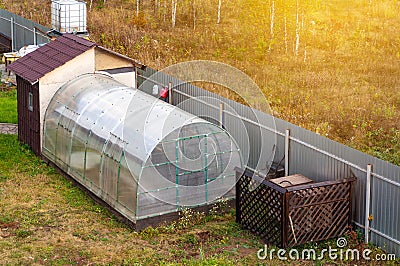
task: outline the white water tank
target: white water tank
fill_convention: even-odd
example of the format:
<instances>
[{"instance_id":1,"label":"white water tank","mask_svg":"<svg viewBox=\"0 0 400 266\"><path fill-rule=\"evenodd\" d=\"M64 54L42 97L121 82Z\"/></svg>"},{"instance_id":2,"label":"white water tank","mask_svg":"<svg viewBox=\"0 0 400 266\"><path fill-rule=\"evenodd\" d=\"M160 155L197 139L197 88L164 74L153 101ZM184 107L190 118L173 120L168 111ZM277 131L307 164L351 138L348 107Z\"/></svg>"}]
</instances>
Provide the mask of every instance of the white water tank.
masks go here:
<instances>
[{"instance_id":1,"label":"white water tank","mask_svg":"<svg viewBox=\"0 0 400 266\"><path fill-rule=\"evenodd\" d=\"M74 0L52 0L51 13L52 11L52 27L62 33L87 33L87 16L86 3Z\"/></svg>"}]
</instances>

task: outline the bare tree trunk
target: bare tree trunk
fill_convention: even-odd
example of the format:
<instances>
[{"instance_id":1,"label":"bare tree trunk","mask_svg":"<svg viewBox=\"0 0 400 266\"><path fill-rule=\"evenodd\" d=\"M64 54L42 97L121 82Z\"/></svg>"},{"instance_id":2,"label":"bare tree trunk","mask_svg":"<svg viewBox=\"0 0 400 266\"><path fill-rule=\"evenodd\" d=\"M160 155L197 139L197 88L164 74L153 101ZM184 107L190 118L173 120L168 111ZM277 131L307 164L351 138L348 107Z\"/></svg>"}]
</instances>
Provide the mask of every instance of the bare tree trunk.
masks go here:
<instances>
[{"instance_id":1,"label":"bare tree trunk","mask_svg":"<svg viewBox=\"0 0 400 266\"><path fill-rule=\"evenodd\" d=\"M163 18L164 24L166 23L166 19L167 9L167 0L163 0L164 2L164 14Z\"/></svg>"},{"instance_id":2,"label":"bare tree trunk","mask_svg":"<svg viewBox=\"0 0 400 266\"><path fill-rule=\"evenodd\" d=\"M270 32L271 38L269 46L268 51L271 51L272 47L272 45L274 38L274 29L275 13L275 2L276 1L272 0L271 6L271 10L270 25Z\"/></svg>"},{"instance_id":3,"label":"bare tree trunk","mask_svg":"<svg viewBox=\"0 0 400 266\"><path fill-rule=\"evenodd\" d=\"M193 10L193 30L197 29L196 28L196 2L197 1L193 0L192 4L193 8L192 6Z\"/></svg>"},{"instance_id":4,"label":"bare tree trunk","mask_svg":"<svg viewBox=\"0 0 400 266\"><path fill-rule=\"evenodd\" d=\"M139 15L139 13L140 9L139 11L140 4L140 0L136 0L136 15L138 18Z\"/></svg>"},{"instance_id":5,"label":"bare tree trunk","mask_svg":"<svg viewBox=\"0 0 400 266\"><path fill-rule=\"evenodd\" d=\"M299 26L300 28L299 21L299 9L298 0L296 0L296 33L295 50L295 55L298 56L298 53L300 41L300 31Z\"/></svg>"},{"instance_id":6,"label":"bare tree trunk","mask_svg":"<svg viewBox=\"0 0 400 266\"><path fill-rule=\"evenodd\" d=\"M176 16L177 4L177 0L172 0L171 5L172 3L171 7L172 5L172 28L174 28L176 24Z\"/></svg>"},{"instance_id":7,"label":"bare tree trunk","mask_svg":"<svg viewBox=\"0 0 400 266\"><path fill-rule=\"evenodd\" d=\"M284 36L285 50L286 55L288 52L288 46L287 31L287 18L285 13L284 20Z\"/></svg>"},{"instance_id":8,"label":"bare tree trunk","mask_svg":"<svg viewBox=\"0 0 400 266\"><path fill-rule=\"evenodd\" d=\"M304 57L303 62L306 63L307 59L307 47L308 33L307 31L303 31L304 47ZM309 25L307 25L307 21L305 21L305 16L306 18L305 14L302 14L302 18L301 29L307 29L305 28Z\"/></svg>"},{"instance_id":9,"label":"bare tree trunk","mask_svg":"<svg viewBox=\"0 0 400 266\"><path fill-rule=\"evenodd\" d=\"M91 0L90 3L89 9L91 12L92 8L93 0Z\"/></svg>"},{"instance_id":10,"label":"bare tree trunk","mask_svg":"<svg viewBox=\"0 0 400 266\"><path fill-rule=\"evenodd\" d=\"M272 38L274 38L274 27L275 11L275 1L273 0L272 3L271 8L271 12L270 27L270 33Z\"/></svg>"},{"instance_id":11,"label":"bare tree trunk","mask_svg":"<svg viewBox=\"0 0 400 266\"><path fill-rule=\"evenodd\" d=\"M218 11L217 24L219 24L221 20L221 10L222 0L218 0Z\"/></svg>"}]
</instances>

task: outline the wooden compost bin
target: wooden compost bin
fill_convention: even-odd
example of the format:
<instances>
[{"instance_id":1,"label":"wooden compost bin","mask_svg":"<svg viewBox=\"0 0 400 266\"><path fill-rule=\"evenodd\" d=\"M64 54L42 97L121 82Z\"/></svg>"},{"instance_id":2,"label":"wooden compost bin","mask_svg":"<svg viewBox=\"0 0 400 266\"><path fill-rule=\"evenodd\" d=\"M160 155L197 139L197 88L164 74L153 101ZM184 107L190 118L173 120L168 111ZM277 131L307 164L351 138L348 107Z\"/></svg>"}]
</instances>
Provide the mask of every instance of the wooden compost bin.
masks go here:
<instances>
[{"instance_id":1,"label":"wooden compost bin","mask_svg":"<svg viewBox=\"0 0 400 266\"><path fill-rule=\"evenodd\" d=\"M295 175L276 179L266 180L250 171L236 168L237 181L236 188L236 221L244 228L260 236L266 243L285 248L315 241L323 240L343 235L351 224L352 202L352 185L356 179L352 177L339 180L314 183L313 181L301 175Z\"/></svg>"}]
</instances>

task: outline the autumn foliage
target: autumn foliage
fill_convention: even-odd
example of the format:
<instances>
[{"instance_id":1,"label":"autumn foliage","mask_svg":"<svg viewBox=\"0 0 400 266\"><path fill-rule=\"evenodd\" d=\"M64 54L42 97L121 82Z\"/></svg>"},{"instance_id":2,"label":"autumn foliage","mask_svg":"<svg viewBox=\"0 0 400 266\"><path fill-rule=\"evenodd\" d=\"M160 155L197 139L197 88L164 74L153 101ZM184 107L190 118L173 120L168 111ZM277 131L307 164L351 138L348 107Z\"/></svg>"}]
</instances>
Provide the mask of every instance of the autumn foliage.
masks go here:
<instances>
[{"instance_id":1,"label":"autumn foliage","mask_svg":"<svg viewBox=\"0 0 400 266\"><path fill-rule=\"evenodd\" d=\"M398 164L400 163L400 129L398 125L400 118L400 38L398 25L400 25L400 2L388 0L352 0L346 1L306 0L225 0L221 1L220 20L218 24L218 0L141 0L138 5L137 0L94 0L88 1L88 27L91 39L116 51L137 59L154 68L159 69L178 62L199 59L215 60L230 64L242 70L254 79L268 99L275 114L279 117L328 137ZM46 0L3 0L6 8L25 17L46 25L50 24L50 3ZM172 22L173 3L176 3L175 27Z\"/></svg>"}]
</instances>

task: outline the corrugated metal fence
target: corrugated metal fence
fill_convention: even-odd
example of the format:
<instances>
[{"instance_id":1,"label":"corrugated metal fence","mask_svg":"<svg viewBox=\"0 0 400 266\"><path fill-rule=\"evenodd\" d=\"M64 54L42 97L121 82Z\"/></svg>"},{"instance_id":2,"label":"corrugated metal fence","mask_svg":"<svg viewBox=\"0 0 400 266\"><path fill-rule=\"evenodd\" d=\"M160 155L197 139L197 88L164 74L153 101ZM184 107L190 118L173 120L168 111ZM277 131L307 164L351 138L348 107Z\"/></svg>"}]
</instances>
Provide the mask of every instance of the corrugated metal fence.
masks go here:
<instances>
[{"instance_id":1,"label":"corrugated metal fence","mask_svg":"<svg viewBox=\"0 0 400 266\"><path fill-rule=\"evenodd\" d=\"M41 44L49 42L50 40L49 38L41 33L36 29L46 32L50 30L50 28L48 28L29 20L0 8L0 32L8 37L12 40L12 50L16 51L24 46L32 44Z\"/></svg>"},{"instance_id":2,"label":"corrugated metal fence","mask_svg":"<svg viewBox=\"0 0 400 266\"><path fill-rule=\"evenodd\" d=\"M369 241L389 252L400 256L400 167L371 156L280 119L274 118L270 115L248 107L187 83L183 82L163 73L147 68L147 70L138 72L138 88L150 94L154 85L163 86L173 85L172 102L175 105L188 112L218 123L222 122L224 126L236 140L243 153L248 157L248 167L261 171L273 161L276 163L285 161L288 167L288 174L300 173L316 181L336 180L352 176L357 178L353 201L353 220L356 226L364 230L366 224L370 233L365 235ZM267 150L262 150L262 141L267 142ZM368 169L371 164L372 171ZM224 107L220 107L222 102Z\"/></svg>"}]
</instances>

